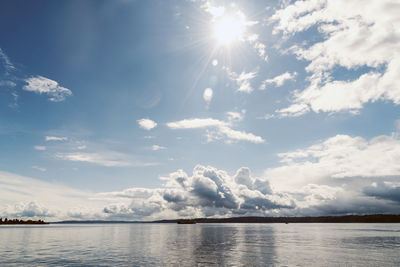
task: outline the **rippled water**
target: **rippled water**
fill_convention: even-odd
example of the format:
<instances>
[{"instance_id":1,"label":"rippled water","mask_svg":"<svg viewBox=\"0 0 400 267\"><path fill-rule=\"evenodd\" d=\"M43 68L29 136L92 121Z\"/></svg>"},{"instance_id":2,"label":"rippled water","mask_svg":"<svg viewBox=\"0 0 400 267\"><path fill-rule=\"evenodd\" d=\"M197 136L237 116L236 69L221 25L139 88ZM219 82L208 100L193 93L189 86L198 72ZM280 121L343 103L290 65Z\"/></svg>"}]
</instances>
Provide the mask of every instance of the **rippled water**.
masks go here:
<instances>
[{"instance_id":1,"label":"rippled water","mask_svg":"<svg viewBox=\"0 0 400 267\"><path fill-rule=\"evenodd\" d=\"M188 225L166 224L75 224L71 225L17 226L0 226L0 266L7 266L162 266L362 266L400 266L400 224L204 224Z\"/></svg>"}]
</instances>

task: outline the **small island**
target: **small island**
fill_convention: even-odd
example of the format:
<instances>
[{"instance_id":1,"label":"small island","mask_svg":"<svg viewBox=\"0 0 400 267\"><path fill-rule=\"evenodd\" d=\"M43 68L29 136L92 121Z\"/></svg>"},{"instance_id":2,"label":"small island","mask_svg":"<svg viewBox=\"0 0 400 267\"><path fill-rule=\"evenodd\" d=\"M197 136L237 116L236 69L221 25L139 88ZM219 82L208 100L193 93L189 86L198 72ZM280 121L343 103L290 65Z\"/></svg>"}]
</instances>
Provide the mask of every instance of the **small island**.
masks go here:
<instances>
[{"instance_id":1,"label":"small island","mask_svg":"<svg viewBox=\"0 0 400 267\"><path fill-rule=\"evenodd\" d=\"M41 220L27 220L27 221L16 219L9 219L5 218L4 221L1 217L0 220L0 225L8 225L25 224L49 224Z\"/></svg>"}]
</instances>

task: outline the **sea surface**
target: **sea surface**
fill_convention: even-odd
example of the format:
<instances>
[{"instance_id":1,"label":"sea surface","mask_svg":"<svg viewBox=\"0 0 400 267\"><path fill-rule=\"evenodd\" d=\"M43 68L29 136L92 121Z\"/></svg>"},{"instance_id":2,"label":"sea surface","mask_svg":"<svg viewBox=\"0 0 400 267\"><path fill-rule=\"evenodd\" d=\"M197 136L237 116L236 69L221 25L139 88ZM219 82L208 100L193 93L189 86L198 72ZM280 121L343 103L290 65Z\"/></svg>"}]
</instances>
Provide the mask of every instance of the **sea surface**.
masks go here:
<instances>
[{"instance_id":1,"label":"sea surface","mask_svg":"<svg viewBox=\"0 0 400 267\"><path fill-rule=\"evenodd\" d=\"M69 224L0 226L0 266L400 266L400 224L318 224L204 224L188 225L166 224Z\"/></svg>"}]
</instances>

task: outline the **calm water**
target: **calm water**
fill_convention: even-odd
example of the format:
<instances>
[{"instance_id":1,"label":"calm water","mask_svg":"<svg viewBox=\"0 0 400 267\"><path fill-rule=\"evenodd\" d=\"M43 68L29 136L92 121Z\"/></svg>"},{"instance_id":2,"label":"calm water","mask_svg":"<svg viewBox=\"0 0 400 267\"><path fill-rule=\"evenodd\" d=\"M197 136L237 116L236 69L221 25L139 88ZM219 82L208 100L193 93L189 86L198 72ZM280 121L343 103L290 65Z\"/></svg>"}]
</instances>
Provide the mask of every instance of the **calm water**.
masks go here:
<instances>
[{"instance_id":1,"label":"calm water","mask_svg":"<svg viewBox=\"0 0 400 267\"><path fill-rule=\"evenodd\" d=\"M20 226L0 226L0 266L173 266L371 266L400 266L400 224L201 224L191 225L157 224L75 224L69 225Z\"/></svg>"}]
</instances>

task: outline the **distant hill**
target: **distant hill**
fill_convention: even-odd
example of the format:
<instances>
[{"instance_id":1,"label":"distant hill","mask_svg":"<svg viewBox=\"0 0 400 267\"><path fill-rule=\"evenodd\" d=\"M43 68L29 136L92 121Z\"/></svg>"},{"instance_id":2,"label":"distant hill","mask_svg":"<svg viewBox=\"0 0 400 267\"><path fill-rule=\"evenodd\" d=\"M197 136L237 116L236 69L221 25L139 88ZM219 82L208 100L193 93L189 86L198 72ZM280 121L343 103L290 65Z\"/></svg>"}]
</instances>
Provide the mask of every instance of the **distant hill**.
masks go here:
<instances>
[{"instance_id":1,"label":"distant hill","mask_svg":"<svg viewBox=\"0 0 400 267\"><path fill-rule=\"evenodd\" d=\"M356 215L334 216L305 217L243 217L221 218L202 218L190 219L197 223L400 223L400 215L388 214L376 214L372 215ZM174 219L172 220L142 221L116 221L94 220L87 220L83 221L75 220L55 222L51 223L61 224L92 223L177 223L180 219Z\"/></svg>"},{"instance_id":2,"label":"distant hill","mask_svg":"<svg viewBox=\"0 0 400 267\"><path fill-rule=\"evenodd\" d=\"M377 214L373 215L357 215L335 216L306 217L245 217L223 218L205 218L193 219L198 223L400 223L400 215L388 215Z\"/></svg>"}]
</instances>

